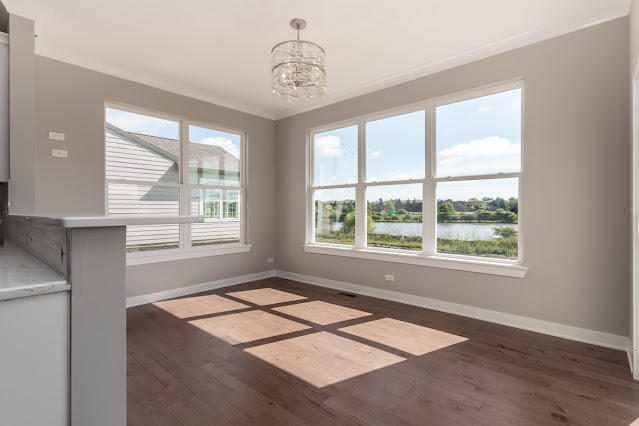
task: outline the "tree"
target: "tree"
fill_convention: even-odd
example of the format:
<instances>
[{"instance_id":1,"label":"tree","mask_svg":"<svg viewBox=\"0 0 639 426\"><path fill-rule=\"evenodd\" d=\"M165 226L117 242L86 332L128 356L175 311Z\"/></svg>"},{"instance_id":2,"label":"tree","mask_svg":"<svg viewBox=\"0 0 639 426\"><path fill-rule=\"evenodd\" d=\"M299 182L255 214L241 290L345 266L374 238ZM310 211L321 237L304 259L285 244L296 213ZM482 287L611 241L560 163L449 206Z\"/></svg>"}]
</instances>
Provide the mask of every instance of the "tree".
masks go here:
<instances>
[{"instance_id":1,"label":"tree","mask_svg":"<svg viewBox=\"0 0 639 426\"><path fill-rule=\"evenodd\" d=\"M517 236L518 232L517 230L509 227L504 226L502 227L493 227L493 233L497 236L501 238L513 238Z\"/></svg>"},{"instance_id":2,"label":"tree","mask_svg":"<svg viewBox=\"0 0 639 426\"><path fill-rule=\"evenodd\" d=\"M507 209L506 201L502 198L498 197L497 198L490 202L489 205L496 207L496 208Z\"/></svg>"},{"instance_id":3,"label":"tree","mask_svg":"<svg viewBox=\"0 0 639 426\"><path fill-rule=\"evenodd\" d=\"M407 214L408 213L407 210L406 210L402 208L398 210L397 213L403 215Z\"/></svg>"},{"instance_id":4,"label":"tree","mask_svg":"<svg viewBox=\"0 0 639 426\"><path fill-rule=\"evenodd\" d=\"M482 201L486 202L490 202L494 200L493 199L492 197L484 197L483 196Z\"/></svg>"},{"instance_id":5,"label":"tree","mask_svg":"<svg viewBox=\"0 0 639 426\"><path fill-rule=\"evenodd\" d=\"M355 228L356 219L354 211L347 214L343 223L342 230L345 234L346 233L354 232ZM367 232L372 233L376 227L372 218L371 215L367 215Z\"/></svg>"},{"instance_id":6,"label":"tree","mask_svg":"<svg viewBox=\"0 0 639 426\"><path fill-rule=\"evenodd\" d=\"M456 210L454 206L450 200L447 200L440 205L439 209L439 213L443 213L447 214L456 213Z\"/></svg>"},{"instance_id":7,"label":"tree","mask_svg":"<svg viewBox=\"0 0 639 426\"><path fill-rule=\"evenodd\" d=\"M473 197L469 199L468 202L473 203L478 203L482 202L478 199L474 197Z\"/></svg>"},{"instance_id":8,"label":"tree","mask_svg":"<svg viewBox=\"0 0 639 426\"><path fill-rule=\"evenodd\" d=\"M395 211L395 206L393 202L389 200L390 201L387 201L383 202L383 206L382 210L386 212L386 213L390 213Z\"/></svg>"},{"instance_id":9,"label":"tree","mask_svg":"<svg viewBox=\"0 0 639 426\"><path fill-rule=\"evenodd\" d=\"M458 219L459 215L456 210L454 206L450 200L444 202L439 206L438 213L438 220L442 220L445 221L450 220L454 220Z\"/></svg>"},{"instance_id":10,"label":"tree","mask_svg":"<svg viewBox=\"0 0 639 426\"><path fill-rule=\"evenodd\" d=\"M518 198L514 197L510 197L506 204L509 211L514 213L517 214L518 212Z\"/></svg>"},{"instance_id":11,"label":"tree","mask_svg":"<svg viewBox=\"0 0 639 426\"><path fill-rule=\"evenodd\" d=\"M482 211L488 211L489 209L487 204L483 202L479 202L479 203L472 206L474 212Z\"/></svg>"}]
</instances>

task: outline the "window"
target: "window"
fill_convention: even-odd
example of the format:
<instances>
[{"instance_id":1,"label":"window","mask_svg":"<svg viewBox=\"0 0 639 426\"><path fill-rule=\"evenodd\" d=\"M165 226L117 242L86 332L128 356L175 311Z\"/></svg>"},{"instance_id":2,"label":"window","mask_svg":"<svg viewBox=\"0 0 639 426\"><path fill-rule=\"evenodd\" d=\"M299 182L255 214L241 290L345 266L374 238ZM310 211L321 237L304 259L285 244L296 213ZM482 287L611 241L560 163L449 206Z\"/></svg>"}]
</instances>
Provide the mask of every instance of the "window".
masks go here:
<instances>
[{"instance_id":1,"label":"window","mask_svg":"<svg viewBox=\"0 0 639 426\"><path fill-rule=\"evenodd\" d=\"M127 228L127 251L136 252L218 245L244 242L242 212L245 198L244 179L244 133L191 123L185 120L162 117L122 107L106 107L106 156L107 210L109 215L139 214L148 215L204 215L204 223L176 225L131 226Z\"/></svg>"},{"instance_id":2,"label":"window","mask_svg":"<svg viewBox=\"0 0 639 426\"><path fill-rule=\"evenodd\" d=\"M309 209L308 252L316 243L324 248L314 251L330 254L363 253L411 254L430 259L475 259L509 265L521 260L519 211L522 182L522 109L523 83L516 82L429 102L403 109L356 119L341 126L331 126L310 131ZM327 252L329 247L355 250Z\"/></svg>"}]
</instances>

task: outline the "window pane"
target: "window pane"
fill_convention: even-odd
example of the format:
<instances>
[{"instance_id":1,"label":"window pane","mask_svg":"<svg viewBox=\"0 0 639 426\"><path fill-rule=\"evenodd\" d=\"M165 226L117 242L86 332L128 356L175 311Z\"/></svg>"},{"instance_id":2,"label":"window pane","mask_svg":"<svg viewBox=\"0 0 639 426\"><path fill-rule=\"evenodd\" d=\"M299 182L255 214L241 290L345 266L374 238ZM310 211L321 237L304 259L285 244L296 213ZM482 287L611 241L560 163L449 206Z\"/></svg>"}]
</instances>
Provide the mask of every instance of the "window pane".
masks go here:
<instances>
[{"instance_id":1,"label":"window pane","mask_svg":"<svg viewBox=\"0 0 639 426\"><path fill-rule=\"evenodd\" d=\"M499 179L444 182L437 183L437 252L490 257L517 259L518 251L518 179Z\"/></svg>"},{"instance_id":2,"label":"window pane","mask_svg":"<svg viewBox=\"0 0 639 426\"><path fill-rule=\"evenodd\" d=\"M358 166L357 162L358 144L358 126L348 127L317 134L314 135L314 180L313 185L317 186L324 185L332 185L356 183L358 178Z\"/></svg>"},{"instance_id":3,"label":"window pane","mask_svg":"<svg viewBox=\"0 0 639 426\"><path fill-rule=\"evenodd\" d=\"M315 213L315 241L341 244L354 245L355 239L355 188L346 188L344 189L318 190L314 191Z\"/></svg>"},{"instance_id":4,"label":"window pane","mask_svg":"<svg viewBox=\"0 0 639 426\"><path fill-rule=\"evenodd\" d=\"M381 247L398 249L417 250L422 250L422 184L410 184L408 185L388 185L367 187L366 194L368 209L368 226L367 245L371 247Z\"/></svg>"},{"instance_id":5,"label":"window pane","mask_svg":"<svg viewBox=\"0 0 639 426\"><path fill-rule=\"evenodd\" d=\"M240 190L224 190L204 188L191 189L191 214L196 215L203 215L205 219L205 223L195 223L191 225L191 238L192 246L198 246L240 242L239 202L240 198Z\"/></svg>"},{"instance_id":6,"label":"window pane","mask_svg":"<svg viewBox=\"0 0 639 426\"><path fill-rule=\"evenodd\" d=\"M189 125L189 183L195 184L229 186L240 186L240 173L241 139L240 135Z\"/></svg>"},{"instance_id":7,"label":"window pane","mask_svg":"<svg viewBox=\"0 0 639 426\"><path fill-rule=\"evenodd\" d=\"M366 123L367 166L367 182L417 179L425 178L425 111L419 111L370 122Z\"/></svg>"},{"instance_id":8,"label":"window pane","mask_svg":"<svg viewBox=\"0 0 639 426\"><path fill-rule=\"evenodd\" d=\"M446 105L436 108L436 121L437 177L460 176L514 172L519 172L521 168L521 89L509 91Z\"/></svg>"},{"instance_id":9,"label":"window pane","mask_svg":"<svg viewBox=\"0 0 639 426\"><path fill-rule=\"evenodd\" d=\"M117 184L109 183L108 188L108 214L113 216L122 215L179 215L179 189L175 187L146 186L139 185ZM179 247L179 224L164 224L160 225L127 226L127 251L145 251Z\"/></svg>"},{"instance_id":10,"label":"window pane","mask_svg":"<svg viewBox=\"0 0 639 426\"><path fill-rule=\"evenodd\" d=\"M107 108L106 113L106 179L112 179L178 183L179 136L179 123L138 114Z\"/></svg>"}]
</instances>

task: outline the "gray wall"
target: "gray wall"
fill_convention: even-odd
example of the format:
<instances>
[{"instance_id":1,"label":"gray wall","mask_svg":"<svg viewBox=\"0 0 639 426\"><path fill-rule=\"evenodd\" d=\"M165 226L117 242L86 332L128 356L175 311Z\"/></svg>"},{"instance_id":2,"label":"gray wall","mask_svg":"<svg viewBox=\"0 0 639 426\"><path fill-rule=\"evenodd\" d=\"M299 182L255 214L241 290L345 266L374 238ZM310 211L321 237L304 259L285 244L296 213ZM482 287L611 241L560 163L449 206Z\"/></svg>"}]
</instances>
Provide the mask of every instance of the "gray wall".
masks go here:
<instances>
[{"instance_id":1,"label":"gray wall","mask_svg":"<svg viewBox=\"0 0 639 426\"><path fill-rule=\"evenodd\" d=\"M127 267L127 296L146 294L219 279L238 276L273 269L265 260L274 256L275 224L274 212L275 146L273 121L117 78L43 57L36 56L37 119L36 156L39 177L36 187L37 211L44 214L105 214L105 148L104 101L116 102L199 121L245 130L248 134L248 237L253 246L251 252L247 253ZM67 136L64 142L48 141L48 131L64 132ZM68 149L68 159L51 157L51 148Z\"/></svg>"},{"instance_id":2,"label":"gray wall","mask_svg":"<svg viewBox=\"0 0 639 426\"><path fill-rule=\"evenodd\" d=\"M639 60L639 0L632 0L631 4L630 15L630 63L632 71L636 71Z\"/></svg>"},{"instance_id":3,"label":"gray wall","mask_svg":"<svg viewBox=\"0 0 639 426\"><path fill-rule=\"evenodd\" d=\"M35 57L34 22L30 20L11 14L9 18L9 30L11 34L9 40L9 80L10 168L10 211L15 214L33 214L36 210L36 196L35 191L37 171L35 149L36 117Z\"/></svg>"},{"instance_id":4,"label":"gray wall","mask_svg":"<svg viewBox=\"0 0 639 426\"><path fill-rule=\"evenodd\" d=\"M276 122L276 177L278 269L293 272L391 290L574 326L627 336L630 269L629 128L629 57L628 17L563 36ZM524 279L518 279L432 268L304 253L305 225L305 131L309 128L403 105L499 82L523 76L526 82L525 127L525 260L530 270ZM384 273L395 274L395 281L392 285L384 281Z\"/></svg>"}]
</instances>

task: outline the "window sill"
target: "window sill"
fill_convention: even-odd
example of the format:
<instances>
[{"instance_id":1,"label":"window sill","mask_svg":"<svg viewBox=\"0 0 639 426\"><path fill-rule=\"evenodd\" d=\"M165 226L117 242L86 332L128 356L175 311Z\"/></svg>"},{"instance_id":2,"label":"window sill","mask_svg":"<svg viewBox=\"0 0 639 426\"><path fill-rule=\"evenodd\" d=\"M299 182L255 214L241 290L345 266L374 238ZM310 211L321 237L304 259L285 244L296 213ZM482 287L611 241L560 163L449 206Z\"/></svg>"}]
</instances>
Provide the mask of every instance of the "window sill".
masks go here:
<instances>
[{"instance_id":1,"label":"window sill","mask_svg":"<svg viewBox=\"0 0 639 426\"><path fill-rule=\"evenodd\" d=\"M333 245L307 244L303 246L305 252L318 254L342 256L364 259L416 265L448 269L518 278L524 278L529 268L517 262L511 261L489 260L469 258L464 256L433 255L427 256L420 252L390 252L386 250L366 249Z\"/></svg>"},{"instance_id":2,"label":"window sill","mask_svg":"<svg viewBox=\"0 0 639 426\"><path fill-rule=\"evenodd\" d=\"M249 252L252 246L251 244L234 244L215 247L200 247L185 249L179 249L159 250L155 252L148 252L128 253L126 257L126 265L130 266L189 259Z\"/></svg>"}]
</instances>

